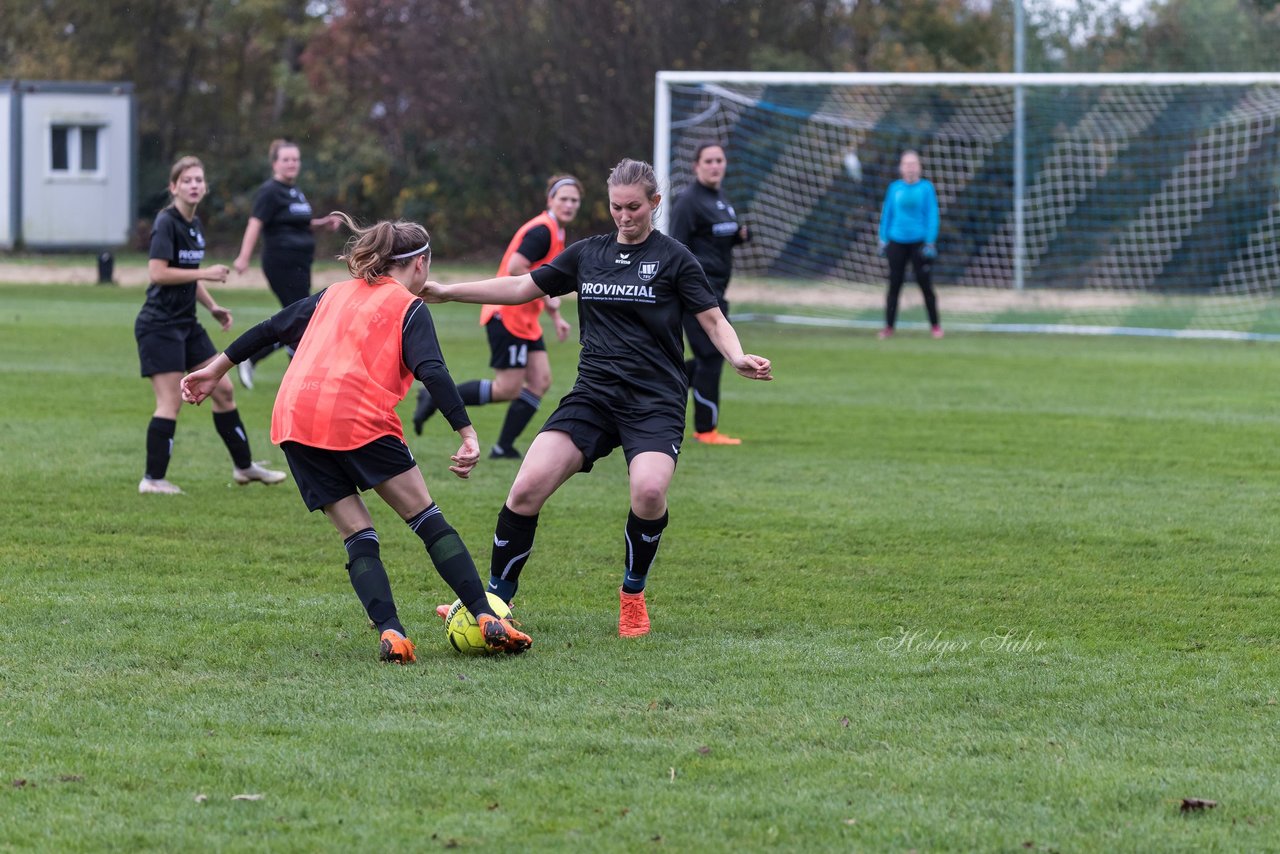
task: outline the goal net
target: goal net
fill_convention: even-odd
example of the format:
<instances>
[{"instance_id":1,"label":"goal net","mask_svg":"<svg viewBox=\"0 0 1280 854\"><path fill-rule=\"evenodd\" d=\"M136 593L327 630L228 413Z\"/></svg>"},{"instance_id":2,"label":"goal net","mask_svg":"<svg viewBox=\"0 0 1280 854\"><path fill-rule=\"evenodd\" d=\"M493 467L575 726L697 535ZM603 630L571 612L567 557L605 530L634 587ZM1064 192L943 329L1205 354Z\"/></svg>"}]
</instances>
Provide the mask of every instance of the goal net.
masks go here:
<instances>
[{"instance_id":1,"label":"goal net","mask_svg":"<svg viewBox=\"0 0 1280 854\"><path fill-rule=\"evenodd\" d=\"M723 189L752 231L752 241L737 250L734 281L762 286L801 314L868 326L881 325L887 264L878 254L879 208L905 149L916 149L938 194L942 223L933 270L944 325L957 328L1263 338L1280 340L1280 248L1280 74L1150 75L1016 75L810 74L660 72L655 115L655 166L667 189L677 192L693 180L691 159L700 142L720 141L730 161ZM904 326L924 318L909 272L903 298Z\"/></svg>"}]
</instances>

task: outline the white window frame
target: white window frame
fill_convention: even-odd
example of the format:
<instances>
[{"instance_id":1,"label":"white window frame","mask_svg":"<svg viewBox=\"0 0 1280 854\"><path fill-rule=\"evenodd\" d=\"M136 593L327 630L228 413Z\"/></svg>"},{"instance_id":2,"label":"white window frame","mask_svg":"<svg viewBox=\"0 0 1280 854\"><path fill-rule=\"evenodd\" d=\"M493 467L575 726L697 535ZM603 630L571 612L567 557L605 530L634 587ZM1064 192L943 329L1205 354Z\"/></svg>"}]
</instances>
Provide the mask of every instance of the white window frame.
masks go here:
<instances>
[{"instance_id":1,"label":"white window frame","mask_svg":"<svg viewBox=\"0 0 1280 854\"><path fill-rule=\"evenodd\" d=\"M46 137L47 176L56 179L106 179L106 139L108 126L108 122L80 119L54 119L49 122ZM96 129L96 168L85 170L82 165L82 134L85 129ZM54 168L53 138L56 129L65 129L67 132L66 169Z\"/></svg>"}]
</instances>

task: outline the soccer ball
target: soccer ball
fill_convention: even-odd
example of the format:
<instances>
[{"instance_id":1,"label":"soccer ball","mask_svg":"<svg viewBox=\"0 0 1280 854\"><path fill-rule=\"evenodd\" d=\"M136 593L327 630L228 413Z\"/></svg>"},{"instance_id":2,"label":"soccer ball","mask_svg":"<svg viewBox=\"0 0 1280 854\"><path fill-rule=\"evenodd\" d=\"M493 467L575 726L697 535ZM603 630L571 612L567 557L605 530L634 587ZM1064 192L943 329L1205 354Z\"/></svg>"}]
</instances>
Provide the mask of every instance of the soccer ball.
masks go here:
<instances>
[{"instance_id":1,"label":"soccer ball","mask_svg":"<svg viewBox=\"0 0 1280 854\"><path fill-rule=\"evenodd\" d=\"M862 165L855 151L851 150L844 155L843 162L844 169L849 178L856 182L860 182L863 176Z\"/></svg>"},{"instance_id":2,"label":"soccer ball","mask_svg":"<svg viewBox=\"0 0 1280 854\"><path fill-rule=\"evenodd\" d=\"M486 654L492 652L485 645L481 630L476 619L460 600L455 600L445 618L445 632L450 643L455 649L464 654ZM511 617L511 610L501 598L492 593L487 593L489 604L499 618L505 619Z\"/></svg>"}]
</instances>

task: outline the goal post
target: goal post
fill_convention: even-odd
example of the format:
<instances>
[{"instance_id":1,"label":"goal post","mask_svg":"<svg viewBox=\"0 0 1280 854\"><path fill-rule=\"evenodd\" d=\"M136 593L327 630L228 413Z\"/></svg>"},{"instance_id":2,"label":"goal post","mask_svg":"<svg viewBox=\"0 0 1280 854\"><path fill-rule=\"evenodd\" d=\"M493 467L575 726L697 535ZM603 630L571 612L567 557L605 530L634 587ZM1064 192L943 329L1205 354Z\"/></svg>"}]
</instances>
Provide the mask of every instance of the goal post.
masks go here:
<instances>
[{"instance_id":1,"label":"goal post","mask_svg":"<svg viewBox=\"0 0 1280 854\"><path fill-rule=\"evenodd\" d=\"M730 161L724 189L754 234L737 252L734 280L758 280L807 302L806 289L837 293L830 315L870 327L880 323L886 269L876 241L880 206L903 149L916 149L938 194L942 225L933 272L945 325L974 328L1280 338L1280 309L1275 288L1280 266L1280 73L1144 74L963 74L696 72L663 71L656 76L654 160L661 188L677 193L693 180L691 158L700 142L721 141ZM904 288L904 317L919 315L917 290Z\"/></svg>"}]
</instances>

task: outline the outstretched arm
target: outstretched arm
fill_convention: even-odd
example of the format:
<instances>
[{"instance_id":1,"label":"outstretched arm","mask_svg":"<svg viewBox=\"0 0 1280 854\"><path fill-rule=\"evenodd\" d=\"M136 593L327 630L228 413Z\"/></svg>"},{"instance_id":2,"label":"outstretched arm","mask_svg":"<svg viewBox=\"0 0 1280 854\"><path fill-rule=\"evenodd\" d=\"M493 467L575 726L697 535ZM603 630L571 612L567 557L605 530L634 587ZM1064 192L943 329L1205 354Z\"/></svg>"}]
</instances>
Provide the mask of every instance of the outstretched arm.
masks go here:
<instances>
[{"instance_id":1,"label":"outstretched arm","mask_svg":"<svg viewBox=\"0 0 1280 854\"><path fill-rule=\"evenodd\" d=\"M717 305L695 315L701 326L723 357L733 365L738 374L749 379L772 381L771 362L763 357L743 352L737 333Z\"/></svg>"},{"instance_id":2,"label":"outstretched arm","mask_svg":"<svg viewBox=\"0 0 1280 854\"><path fill-rule=\"evenodd\" d=\"M427 303L459 302L478 304L517 305L545 296L544 292L535 284L531 275L526 273L520 276L507 276L472 282L465 282L449 285L428 281L419 296Z\"/></svg>"}]
</instances>

